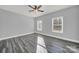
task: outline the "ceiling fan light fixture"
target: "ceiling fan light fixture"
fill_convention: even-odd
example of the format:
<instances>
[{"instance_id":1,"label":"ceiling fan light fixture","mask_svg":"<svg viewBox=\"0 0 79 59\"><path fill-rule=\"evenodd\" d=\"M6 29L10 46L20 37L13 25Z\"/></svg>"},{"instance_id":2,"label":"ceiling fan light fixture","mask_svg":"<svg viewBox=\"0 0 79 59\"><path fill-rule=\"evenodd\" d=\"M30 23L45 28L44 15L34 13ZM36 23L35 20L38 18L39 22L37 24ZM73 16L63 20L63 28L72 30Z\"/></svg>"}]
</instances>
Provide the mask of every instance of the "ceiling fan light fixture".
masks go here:
<instances>
[{"instance_id":1,"label":"ceiling fan light fixture","mask_svg":"<svg viewBox=\"0 0 79 59\"><path fill-rule=\"evenodd\" d=\"M43 12L45 11L39 9L43 6L41 5L28 5L29 7L33 9L34 10L30 10L30 12L34 12L32 11L39 12Z\"/></svg>"}]
</instances>

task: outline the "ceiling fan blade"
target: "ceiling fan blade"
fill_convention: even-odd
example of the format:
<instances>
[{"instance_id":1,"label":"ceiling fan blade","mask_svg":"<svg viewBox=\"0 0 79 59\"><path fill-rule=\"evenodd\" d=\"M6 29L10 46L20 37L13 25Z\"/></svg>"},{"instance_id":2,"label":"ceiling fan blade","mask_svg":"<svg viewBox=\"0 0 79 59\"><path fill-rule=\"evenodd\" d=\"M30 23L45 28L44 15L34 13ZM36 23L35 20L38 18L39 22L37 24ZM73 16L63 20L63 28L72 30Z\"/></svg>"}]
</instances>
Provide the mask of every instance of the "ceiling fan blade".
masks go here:
<instances>
[{"instance_id":1,"label":"ceiling fan blade","mask_svg":"<svg viewBox=\"0 0 79 59\"><path fill-rule=\"evenodd\" d=\"M39 10L37 11L44 12L43 10Z\"/></svg>"},{"instance_id":2,"label":"ceiling fan blade","mask_svg":"<svg viewBox=\"0 0 79 59\"><path fill-rule=\"evenodd\" d=\"M39 5L37 9L40 9L42 6L43 5Z\"/></svg>"},{"instance_id":3,"label":"ceiling fan blade","mask_svg":"<svg viewBox=\"0 0 79 59\"><path fill-rule=\"evenodd\" d=\"M33 10L29 10L29 12L35 11Z\"/></svg>"},{"instance_id":4,"label":"ceiling fan blade","mask_svg":"<svg viewBox=\"0 0 79 59\"><path fill-rule=\"evenodd\" d=\"M28 5L30 8L35 9L33 6L29 5Z\"/></svg>"}]
</instances>

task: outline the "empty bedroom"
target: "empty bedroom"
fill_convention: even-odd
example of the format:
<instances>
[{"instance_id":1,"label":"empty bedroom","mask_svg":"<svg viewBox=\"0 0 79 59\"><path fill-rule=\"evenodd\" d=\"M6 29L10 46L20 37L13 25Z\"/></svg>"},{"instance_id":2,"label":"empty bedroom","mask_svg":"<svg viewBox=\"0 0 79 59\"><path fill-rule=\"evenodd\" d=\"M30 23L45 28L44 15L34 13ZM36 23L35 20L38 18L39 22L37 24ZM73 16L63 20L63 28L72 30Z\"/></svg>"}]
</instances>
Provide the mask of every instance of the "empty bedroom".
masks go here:
<instances>
[{"instance_id":1,"label":"empty bedroom","mask_svg":"<svg viewBox=\"0 0 79 59\"><path fill-rule=\"evenodd\" d=\"M0 53L79 53L79 30L78 32L79 28L79 5L0 5Z\"/></svg>"}]
</instances>

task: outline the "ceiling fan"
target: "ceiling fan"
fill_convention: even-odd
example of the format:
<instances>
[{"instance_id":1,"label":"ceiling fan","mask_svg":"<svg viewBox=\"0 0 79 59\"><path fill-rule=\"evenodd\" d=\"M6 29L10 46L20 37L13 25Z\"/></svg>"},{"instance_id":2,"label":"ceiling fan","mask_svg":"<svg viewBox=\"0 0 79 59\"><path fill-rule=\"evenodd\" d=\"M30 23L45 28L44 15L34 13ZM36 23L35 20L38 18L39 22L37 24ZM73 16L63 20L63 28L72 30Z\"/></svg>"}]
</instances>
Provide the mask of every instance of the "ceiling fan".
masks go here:
<instances>
[{"instance_id":1,"label":"ceiling fan","mask_svg":"<svg viewBox=\"0 0 79 59\"><path fill-rule=\"evenodd\" d=\"M39 9L43 6L41 5L29 5L27 6L33 9L28 11L31 12L36 11L40 12L44 12L45 11Z\"/></svg>"}]
</instances>

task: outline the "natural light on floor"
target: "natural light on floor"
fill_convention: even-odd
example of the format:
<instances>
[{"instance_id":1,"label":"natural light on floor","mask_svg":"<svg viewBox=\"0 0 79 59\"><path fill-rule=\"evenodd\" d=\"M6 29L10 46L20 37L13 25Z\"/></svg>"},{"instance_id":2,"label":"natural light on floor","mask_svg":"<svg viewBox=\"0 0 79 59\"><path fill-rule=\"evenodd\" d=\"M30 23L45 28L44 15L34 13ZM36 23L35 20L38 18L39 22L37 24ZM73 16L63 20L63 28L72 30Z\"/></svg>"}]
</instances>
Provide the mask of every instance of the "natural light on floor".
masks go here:
<instances>
[{"instance_id":1,"label":"natural light on floor","mask_svg":"<svg viewBox=\"0 0 79 59\"><path fill-rule=\"evenodd\" d=\"M37 38L37 51L35 52L40 53L47 53L47 51L45 43L43 37L39 36Z\"/></svg>"}]
</instances>

